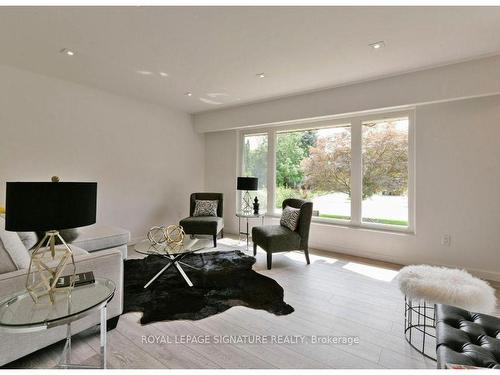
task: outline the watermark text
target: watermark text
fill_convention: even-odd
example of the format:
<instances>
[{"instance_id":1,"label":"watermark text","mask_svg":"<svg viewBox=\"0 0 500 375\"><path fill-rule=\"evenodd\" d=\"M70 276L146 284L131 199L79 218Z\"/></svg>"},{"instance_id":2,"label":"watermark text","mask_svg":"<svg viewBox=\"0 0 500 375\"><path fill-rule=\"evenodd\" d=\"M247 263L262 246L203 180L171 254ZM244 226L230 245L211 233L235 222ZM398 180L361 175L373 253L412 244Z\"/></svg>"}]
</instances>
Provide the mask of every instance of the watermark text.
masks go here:
<instances>
[{"instance_id":1,"label":"watermark text","mask_svg":"<svg viewBox=\"0 0 500 375\"><path fill-rule=\"evenodd\" d=\"M306 344L317 345L348 345L346 346L358 345L360 341L358 336L344 336L322 335L141 335L141 344L155 344L159 345L170 344L188 344L213 345L224 344L253 345L257 344L272 345L302 345Z\"/></svg>"}]
</instances>

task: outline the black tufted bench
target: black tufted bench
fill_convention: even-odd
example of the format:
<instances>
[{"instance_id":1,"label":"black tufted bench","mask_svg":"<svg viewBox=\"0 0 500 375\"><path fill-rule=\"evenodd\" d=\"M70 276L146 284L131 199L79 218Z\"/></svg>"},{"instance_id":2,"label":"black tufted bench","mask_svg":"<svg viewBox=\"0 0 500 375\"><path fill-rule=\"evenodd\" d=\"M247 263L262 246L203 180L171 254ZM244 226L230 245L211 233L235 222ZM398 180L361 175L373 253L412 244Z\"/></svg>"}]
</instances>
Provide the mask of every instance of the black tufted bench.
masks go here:
<instances>
[{"instance_id":1,"label":"black tufted bench","mask_svg":"<svg viewBox=\"0 0 500 375\"><path fill-rule=\"evenodd\" d=\"M446 368L446 364L449 363L488 368L500 369L500 319L492 316L478 313L473 313L463 309L446 305L438 304L436 307L436 340L438 368Z\"/></svg>"}]
</instances>

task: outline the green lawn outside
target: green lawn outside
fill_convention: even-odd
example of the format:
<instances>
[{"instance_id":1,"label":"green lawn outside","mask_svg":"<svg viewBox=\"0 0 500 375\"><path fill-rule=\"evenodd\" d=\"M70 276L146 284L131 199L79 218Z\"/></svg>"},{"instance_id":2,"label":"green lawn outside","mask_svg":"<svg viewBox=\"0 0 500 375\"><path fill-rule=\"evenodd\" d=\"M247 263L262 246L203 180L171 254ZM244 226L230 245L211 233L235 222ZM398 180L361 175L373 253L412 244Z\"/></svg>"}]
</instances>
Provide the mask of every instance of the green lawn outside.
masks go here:
<instances>
[{"instance_id":1,"label":"green lawn outside","mask_svg":"<svg viewBox=\"0 0 500 375\"><path fill-rule=\"evenodd\" d=\"M408 226L408 222L406 221L399 220L383 219L369 219L369 221L365 220L366 222L382 224L390 225L403 226ZM328 218L338 219L343 220L349 220L352 219L348 216L337 215L331 214L320 214L319 217Z\"/></svg>"},{"instance_id":2,"label":"green lawn outside","mask_svg":"<svg viewBox=\"0 0 500 375\"><path fill-rule=\"evenodd\" d=\"M328 218L330 218L342 220L350 220L351 218L350 216L346 216L330 214L320 214L319 217Z\"/></svg>"}]
</instances>

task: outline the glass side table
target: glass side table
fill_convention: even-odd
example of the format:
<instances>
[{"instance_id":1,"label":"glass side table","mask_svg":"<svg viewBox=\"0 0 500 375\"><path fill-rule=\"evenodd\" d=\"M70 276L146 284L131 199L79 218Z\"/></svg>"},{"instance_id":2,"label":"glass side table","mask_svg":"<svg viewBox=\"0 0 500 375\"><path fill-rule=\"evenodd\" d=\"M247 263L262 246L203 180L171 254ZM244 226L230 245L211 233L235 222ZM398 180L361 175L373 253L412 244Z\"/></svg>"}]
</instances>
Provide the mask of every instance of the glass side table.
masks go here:
<instances>
[{"instance_id":1,"label":"glass side table","mask_svg":"<svg viewBox=\"0 0 500 375\"><path fill-rule=\"evenodd\" d=\"M169 244L166 243L154 244L147 240L140 241L135 246L135 251L141 254L148 255L160 256L168 260L168 262L156 275L145 284L143 288L147 288L172 265L176 267L179 273L190 287L193 287L193 283L188 277L181 266L182 265L191 268L198 269L182 261L183 258L187 255L203 249L209 247L206 240L192 239L188 236L185 236L181 246L177 248L171 248ZM203 259L203 257L200 253L201 258Z\"/></svg>"},{"instance_id":2,"label":"glass side table","mask_svg":"<svg viewBox=\"0 0 500 375\"><path fill-rule=\"evenodd\" d=\"M100 345L101 363L99 368L105 369L107 357L106 350L107 315L106 310L108 302L113 298L116 288L115 284L110 280L96 277L95 283L76 287L72 289L71 293L58 293L54 304L47 298L36 304L27 291L17 293L0 302L0 331L12 333L23 333L41 331L66 324L66 341L58 367L63 368L97 368L92 366L88 366L71 363L71 323L100 310Z\"/></svg>"},{"instance_id":3,"label":"glass side table","mask_svg":"<svg viewBox=\"0 0 500 375\"><path fill-rule=\"evenodd\" d=\"M239 237L240 239L242 234L246 236L246 248L248 251L249 239L249 219L255 218L256 219L261 218L261 224L264 225L265 214L266 214L264 211L263 213L255 214L251 213L253 214L235 213L238 218ZM246 219L246 232L242 232L241 229L241 219Z\"/></svg>"}]
</instances>

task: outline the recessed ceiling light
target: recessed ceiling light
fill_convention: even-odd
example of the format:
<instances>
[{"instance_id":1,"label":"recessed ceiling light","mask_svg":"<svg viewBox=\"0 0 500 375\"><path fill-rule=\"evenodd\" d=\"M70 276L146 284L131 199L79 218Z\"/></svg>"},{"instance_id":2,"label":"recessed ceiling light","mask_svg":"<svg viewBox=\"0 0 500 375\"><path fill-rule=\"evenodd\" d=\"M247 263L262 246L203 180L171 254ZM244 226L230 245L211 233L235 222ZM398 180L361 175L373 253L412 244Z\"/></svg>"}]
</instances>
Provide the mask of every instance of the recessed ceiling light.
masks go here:
<instances>
[{"instance_id":1,"label":"recessed ceiling light","mask_svg":"<svg viewBox=\"0 0 500 375\"><path fill-rule=\"evenodd\" d=\"M186 91L185 96L191 97L193 94L191 92L187 92Z\"/></svg>"},{"instance_id":2,"label":"recessed ceiling light","mask_svg":"<svg viewBox=\"0 0 500 375\"><path fill-rule=\"evenodd\" d=\"M75 52L69 49L65 48L64 48L60 50L60 53L64 54L68 56L74 56L75 54Z\"/></svg>"},{"instance_id":3,"label":"recessed ceiling light","mask_svg":"<svg viewBox=\"0 0 500 375\"><path fill-rule=\"evenodd\" d=\"M374 49L379 49L385 47L385 42L383 41L380 41L373 43L370 44L368 45Z\"/></svg>"},{"instance_id":4,"label":"recessed ceiling light","mask_svg":"<svg viewBox=\"0 0 500 375\"><path fill-rule=\"evenodd\" d=\"M137 73L143 75L152 75L153 73L151 71L143 70L137 70Z\"/></svg>"},{"instance_id":5,"label":"recessed ceiling light","mask_svg":"<svg viewBox=\"0 0 500 375\"><path fill-rule=\"evenodd\" d=\"M255 75L259 78L264 78L265 76L265 74L263 73L259 73Z\"/></svg>"},{"instance_id":6,"label":"recessed ceiling light","mask_svg":"<svg viewBox=\"0 0 500 375\"><path fill-rule=\"evenodd\" d=\"M159 72L160 76L164 77L168 77L168 74L164 72Z\"/></svg>"}]
</instances>

